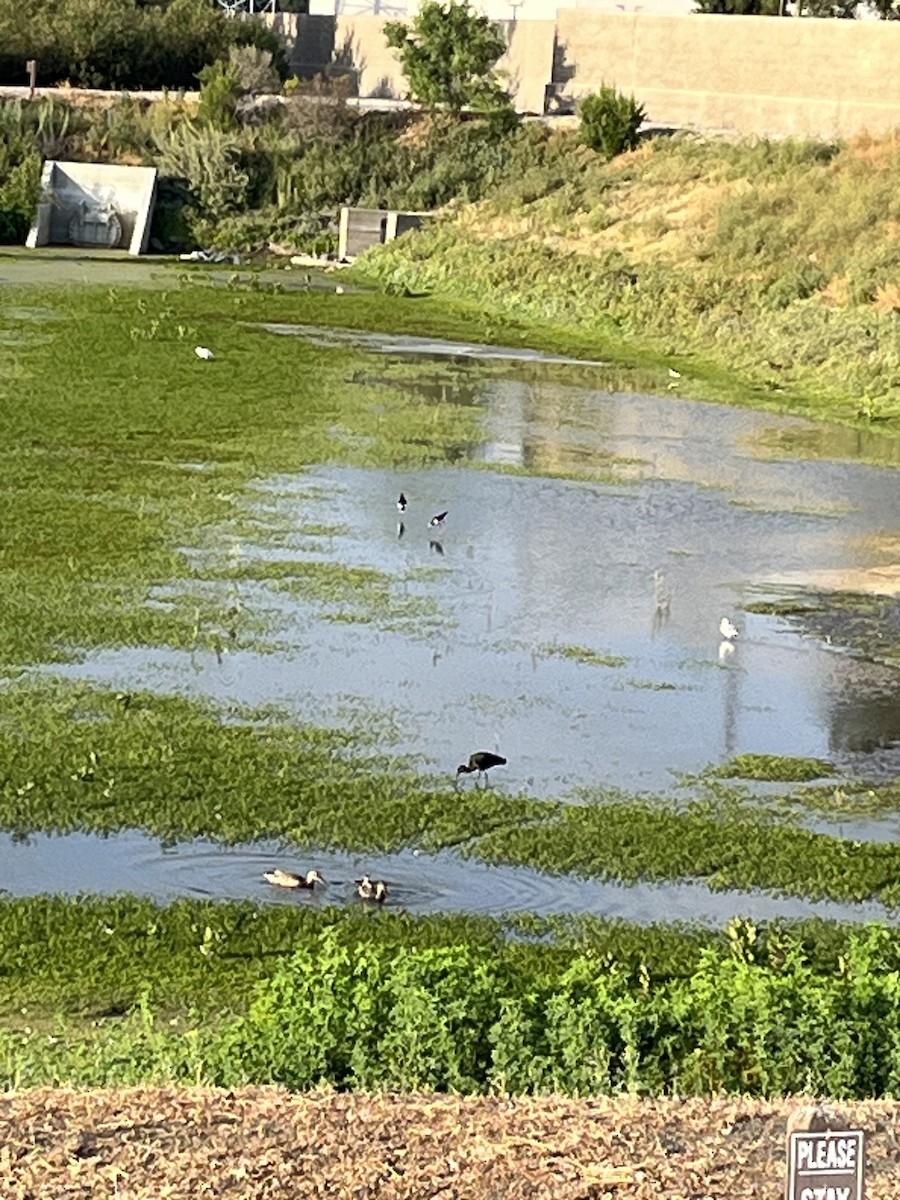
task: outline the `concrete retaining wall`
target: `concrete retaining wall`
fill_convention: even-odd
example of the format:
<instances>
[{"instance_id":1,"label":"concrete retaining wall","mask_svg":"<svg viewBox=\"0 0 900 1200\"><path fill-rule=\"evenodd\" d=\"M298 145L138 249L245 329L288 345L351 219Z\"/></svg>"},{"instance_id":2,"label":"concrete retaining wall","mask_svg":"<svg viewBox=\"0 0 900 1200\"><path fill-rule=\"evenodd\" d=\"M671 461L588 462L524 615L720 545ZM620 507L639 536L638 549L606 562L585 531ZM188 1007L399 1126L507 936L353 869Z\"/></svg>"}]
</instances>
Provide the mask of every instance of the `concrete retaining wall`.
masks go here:
<instances>
[{"instance_id":1,"label":"concrete retaining wall","mask_svg":"<svg viewBox=\"0 0 900 1200\"><path fill-rule=\"evenodd\" d=\"M562 9L557 18L557 70L570 77L556 84L564 95L576 97L596 90L603 81L638 96L653 122L774 135L848 136L865 129L880 133L900 124L900 24L768 17L682 16L629 13L587 13L582 10Z\"/></svg>"},{"instance_id":2,"label":"concrete retaining wall","mask_svg":"<svg viewBox=\"0 0 900 1200\"><path fill-rule=\"evenodd\" d=\"M523 112L544 113L546 97L555 95L564 105L608 82L643 101L652 122L775 136L801 134L828 138L849 136L864 130L883 132L900 124L900 22L856 21L592 11L581 8L558 9L555 20L504 21L510 48L499 66L507 72L517 109ZM382 31L384 17L371 15L307 16L279 14L260 18L280 29L288 43L295 72L310 77L329 67L352 72L361 97L403 98L407 87L395 55L385 44Z\"/></svg>"}]
</instances>

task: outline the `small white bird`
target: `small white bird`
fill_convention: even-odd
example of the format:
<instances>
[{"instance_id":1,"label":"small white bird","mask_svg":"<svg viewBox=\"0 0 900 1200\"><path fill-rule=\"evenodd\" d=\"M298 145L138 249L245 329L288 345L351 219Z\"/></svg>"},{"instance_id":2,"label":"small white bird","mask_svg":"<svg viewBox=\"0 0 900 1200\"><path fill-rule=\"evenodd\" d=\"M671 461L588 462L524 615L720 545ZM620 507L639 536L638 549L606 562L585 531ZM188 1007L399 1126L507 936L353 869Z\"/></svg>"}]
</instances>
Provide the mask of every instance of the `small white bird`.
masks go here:
<instances>
[{"instance_id":1,"label":"small white bird","mask_svg":"<svg viewBox=\"0 0 900 1200\"><path fill-rule=\"evenodd\" d=\"M668 616L671 604L671 593L668 587L665 575L660 570L656 569L653 573L656 610L660 616Z\"/></svg>"},{"instance_id":2,"label":"small white bird","mask_svg":"<svg viewBox=\"0 0 900 1200\"><path fill-rule=\"evenodd\" d=\"M673 368L670 367L668 370L668 374L670 378L675 379L681 379L681 373Z\"/></svg>"},{"instance_id":3,"label":"small white bird","mask_svg":"<svg viewBox=\"0 0 900 1200\"><path fill-rule=\"evenodd\" d=\"M345 288L341 285L337 285L335 288L335 294L344 294Z\"/></svg>"},{"instance_id":4,"label":"small white bird","mask_svg":"<svg viewBox=\"0 0 900 1200\"><path fill-rule=\"evenodd\" d=\"M213 360L215 356L212 350L204 346L196 346L194 352L197 357L204 360Z\"/></svg>"},{"instance_id":5,"label":"small white bird","mask_svg":"<svg viewBox=\"0 0 900 1200\"><path fill-rule=\"evenodd\" d=\"M728 641L738 637L738 630L731 621L727 617L723 617L720 622L719 627L719 631L722 637Z\"/></svg>"}]
</instances>

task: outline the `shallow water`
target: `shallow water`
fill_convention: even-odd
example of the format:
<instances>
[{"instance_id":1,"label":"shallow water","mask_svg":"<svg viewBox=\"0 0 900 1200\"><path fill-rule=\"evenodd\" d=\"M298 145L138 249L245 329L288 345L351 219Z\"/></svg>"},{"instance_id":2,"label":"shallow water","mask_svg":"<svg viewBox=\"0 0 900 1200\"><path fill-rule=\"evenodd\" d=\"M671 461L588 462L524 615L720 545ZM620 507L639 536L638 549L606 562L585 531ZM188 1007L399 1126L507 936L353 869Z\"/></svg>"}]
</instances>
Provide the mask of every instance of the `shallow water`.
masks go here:
<instances>
[{"instance_id":1,"label":"shallow water","mask_svg":"<svg viewBox=\"0 0 900 1200\"><path fill-rule=\"evenodd\" d=\"M324 905L357 905L354 883L364 872L389 884L387 907L418 914L469 913L496 916L513 913L580 914L626 919L645 924L681 921L721 926L737 914L760 921L777 917L894 922L896 916L877 903L852 904L816 903L755 893L713 892L699 883L626 885L546 876L534 870L463 861L450 854L427 855L414 852L366 856L327 852L300 855L272 841L226 848L207 841L171 845L131 831L105 838L81 834L59 836L35 835L14 844L7 835L0 835L0 860L11 866L4 883L10 894L29 895L53 892L111 895L128 892L164 903L180 898L250 900L265 903ZM262 873L276 866L303 872L313 864L328 882L311 892L275 888L264 881Z\"/></svg>"},{"instance_id":2,"label":"shallow water","mask_svg":"<svg viewBox=\"0 0 900 1200\"><path fill-rule=\"evenodd\" d=\"M495 786L555 796L575 786L597 784L660 791L676 777L745 752L826 757L852 775L894 776L900 765L900 714L897 669L850 653L841 643L839 609L826 642L785 620L744 611L750 601L783 596L824 572L856 574L894 561L900 522L900 489L893 471L852 461L863 449L834 431L825 442L807 422L679 399L593 390L588 365L499 356L494 348L397 338L310 330L301 335L330 344L337 335L371 351L373 379L388 358L418 362L424 397L442 396L450 358L462 397L484 409L486 442L466 449L468 464L514 466L534 474L512 474L457 466L402 472L324 466L302 475L259 479L241 502L294 531L284 543L238 541L229 530L213 531L217 558L261 563L272 556L376 567L397 579L396 592L433 601L437 616L388 628L380 620L336 622L334 610L260 584L241 586L240 605L273 615L280 649L268 655L237 646L224 656L153 649L98 652L62 672L131 688L150 687L242 703L276 702L303 719L340 724L348 711L392 714L399 744L448 777L473 749L500 750L510 763L492 776ZM613 894L619 915L648 919L647 889L573 884L572 904L605 905ZM217 869L233 852L196 851L200 885L216 895ZM25 849L2 844L0 872L26 886L32 872L16 866ZM600 666L552 653L567 645L625 659L621 666ZM758 911L708 894L697 915ZM552 893L541 885L531 908L543 912L569 883L554 881ZM718 624L725 614L739 627L737 640L723 647ZM812 442L836 457L810 460L790 449ZM610 458L635 460L618 483L608 481ZM680 888L666 887L658 911L675 915ZM597 480L550 477L576 464ZM455 863L466 880L496 868ZM458 903L476 905L475 892L461 885ZM433 513L449 511L442 529L429 528ZM400 518L394 502L402 489L410 505ZM326 537L303 534L310 527L333 529Z\"/></svg>"}]
</instances>

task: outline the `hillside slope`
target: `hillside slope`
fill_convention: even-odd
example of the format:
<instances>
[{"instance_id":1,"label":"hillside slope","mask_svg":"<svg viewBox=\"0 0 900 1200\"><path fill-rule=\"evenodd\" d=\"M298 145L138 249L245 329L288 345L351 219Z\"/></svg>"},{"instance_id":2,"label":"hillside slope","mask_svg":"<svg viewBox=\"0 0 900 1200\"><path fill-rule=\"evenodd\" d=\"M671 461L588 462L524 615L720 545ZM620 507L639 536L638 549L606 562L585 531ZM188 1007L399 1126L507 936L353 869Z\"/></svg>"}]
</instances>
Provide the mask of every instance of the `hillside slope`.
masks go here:
<instances>
[{"instance_id":1,"label":"hillside slope","mask_svg":"<svg viewBox=\"0 0 900 1200\"><path fill-rule=\"evenodd\" d=\"M480 203L461 207L426 231L370 253L361 261L363 269L394 290L437 292L476 300L495 311L572 327L641 352L665 356L696 377L720 375L715 389L726 398L730 380L755 388L759 404L894 426L900 416L900 140L862 138L844 146L795 141L732 142L689 135L650 138L637 151L605 164L569 131L533 134L527 167L505 173Z\"/></svg>"}]
</instances>

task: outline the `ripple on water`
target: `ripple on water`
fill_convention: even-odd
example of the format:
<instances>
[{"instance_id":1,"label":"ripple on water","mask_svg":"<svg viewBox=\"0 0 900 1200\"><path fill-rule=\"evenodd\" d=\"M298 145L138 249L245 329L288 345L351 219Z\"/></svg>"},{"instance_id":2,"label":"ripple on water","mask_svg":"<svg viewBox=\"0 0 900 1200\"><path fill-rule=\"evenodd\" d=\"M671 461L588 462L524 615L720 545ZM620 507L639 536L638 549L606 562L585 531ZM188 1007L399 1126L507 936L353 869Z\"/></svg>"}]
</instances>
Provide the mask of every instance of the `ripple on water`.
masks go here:
<instances>
[{"instance_id":1,"label":"ripple on water","mask_svg":"<svg viewBox=\"0 0 900 1200\"><path fill-rule=\"evenodd\" d=\"M0 873L9 895L82 894L113 895L126 892L167 903L182 897L289 904L355 904L354 880L366 873L389 882L389 906L418 914L464 913L494 916L525 912L542 916L578 914L627 920L643 924L689 922L720 926L737 915L757 920L812 917L848 921L894 920L879 903L842 904L775 897L761 893L713 892L698 883L625 885L545 875L532 869L489 865L445 853L430 855L413 851L381 856L326 852L300 853L273 841L226 847L202 840L171 845L135 831L104 837L86 834L34 835L22 841L0 834ZM315 866L329 883L314 892L285 891L265 884L262 873L277 865L300 872Z\"/></svg>"}]
</instances>

